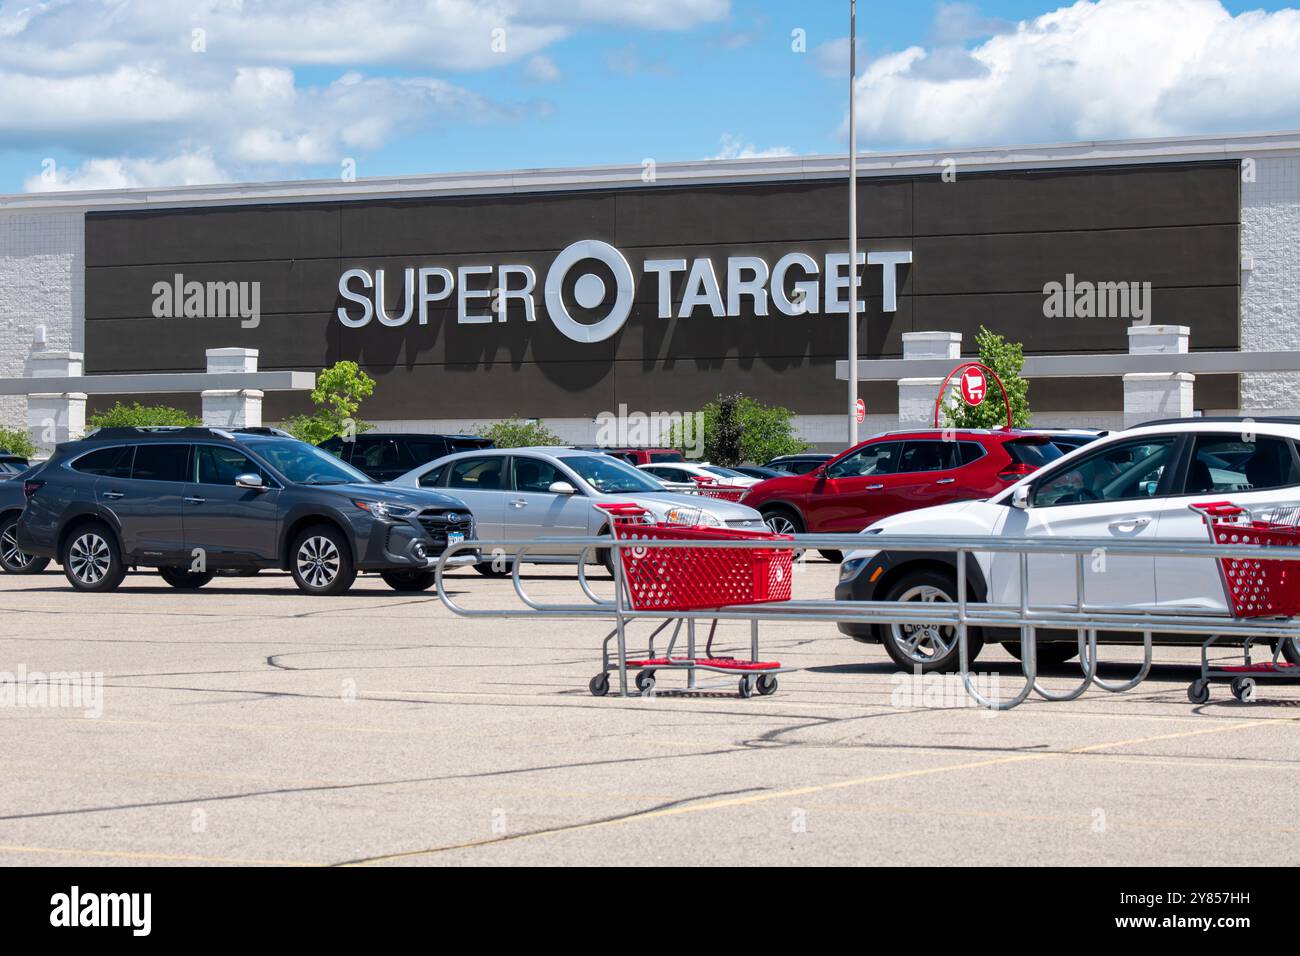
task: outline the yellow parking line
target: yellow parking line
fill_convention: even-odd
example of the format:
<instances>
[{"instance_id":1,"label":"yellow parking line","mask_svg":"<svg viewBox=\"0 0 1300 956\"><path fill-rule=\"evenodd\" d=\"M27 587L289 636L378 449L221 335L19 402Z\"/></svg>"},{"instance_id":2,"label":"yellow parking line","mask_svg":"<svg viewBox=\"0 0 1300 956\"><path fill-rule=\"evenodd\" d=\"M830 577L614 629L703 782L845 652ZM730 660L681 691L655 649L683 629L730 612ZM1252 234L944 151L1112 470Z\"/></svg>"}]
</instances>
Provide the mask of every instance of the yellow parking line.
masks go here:
<instances>
[{"instance_id":1,"label":"yellow parking line","mask_svg":"<svg viewBox=\"0 0 1300 956\"><path fill-rule=\"evenodd\" d=\"M1013 755L930 768L914 769L725 799L714 800L633 814L612 819L589 822L456 845L420 849L361 860L348 865L369 866L446 852L563 833L588 831L621 825L702 812L746 806L872 784L924 777L958 771L1062 758L1112 748L1206 735L1278 723L1278 719L1264 719L1181 732L1087 745L1063 751ZM1300 718L1289 718L1292 723Z\"/></svg>"},{"instance_id":2,"label":"yellow parking line","mask_svg":"<svg viewBox=\"0 0 1300 956\"><path fill-rule=\"evenodd\" d=\"M136 852L93 850L69 848L9 845L0 845L0 852L95 857L131 860L149 860L163 862L194 863L205 863L229 865L252 865L275 866L312 867L327 865L314 862L268 859L211 857L192 855L159 854Z\"/></svg>"}]
</instances>

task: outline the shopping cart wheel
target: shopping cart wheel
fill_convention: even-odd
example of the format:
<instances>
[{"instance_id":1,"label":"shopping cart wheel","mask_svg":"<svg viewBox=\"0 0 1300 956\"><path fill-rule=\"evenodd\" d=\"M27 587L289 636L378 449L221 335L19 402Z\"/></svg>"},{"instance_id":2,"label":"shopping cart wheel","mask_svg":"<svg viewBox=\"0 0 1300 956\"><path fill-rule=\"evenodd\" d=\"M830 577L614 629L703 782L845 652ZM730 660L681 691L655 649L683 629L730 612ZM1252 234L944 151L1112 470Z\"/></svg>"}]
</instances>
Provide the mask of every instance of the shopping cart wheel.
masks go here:
<instances>
[{"instance_id":1,"label":"shopping cart wheel","mask_svg":"<svg viewBox=\"0 0 1300 956\"><path fill-rule=\"evenodd\" d=\"M767 696L774 694L778 687L778 681L776 677L772 675L760 675L757 680L757 689L760 695Z\"/></svg>"},{"instance_id":2,"label":"shopping cart wheel","mask_svg":"<svg viewBox=\"0 0 1300 956\"><path fill-rule=\"evenodd\" d=\"M591 679L589 685L589 689L593 696L600 697L605 696L608 692L610 684L608 674L602 672Z\"/></svg>"},{"instance_id":3,"label":"shopping cart wheel","mask_svg":"<svg viewBox=\"0 0 1300 956\"><path fill-rule=\"evenodd\" d=\"M754 688L750 677L741 677L739 684L739 693L742 698L748 698L752 697Z\"/></svg>"},{"instance_id":4,"label":"shopping cart wheel","mask_svg":"<svg viewBox=\"0 0 1300 956\"><path fill-rule=\"evenodd\" d=\"M1202 704L1207 703L1210 697L1209 682L1204 679L1198 679L1190 684L1187 691L1189 701L1195 704Z\"/></svg>"},{"instance_id":5,"label":"shopping cart wheel","mask_svg":"<svg viewBox=\"0 0 1300 956\"><path fill-rule=\"evenodd\" d=\"M655 681L655 671L647 669L638 672L635 678L635 684L638 690L644 692L648 687L653 688Z\"/></svg>"},{"instance_id":6,"label":"shopping cart wheel","mask_svg":"<svg viewBox=\"0 0 1300 956\"><path fill-rule=\"evenodd\" d=\"M1257 685L1255 679L1238 677L1233 679L1231 683L1231 690L1233 695L1239 702L1246 703L1253 703L1256 697Z\"/></svg>"}]
</instances>

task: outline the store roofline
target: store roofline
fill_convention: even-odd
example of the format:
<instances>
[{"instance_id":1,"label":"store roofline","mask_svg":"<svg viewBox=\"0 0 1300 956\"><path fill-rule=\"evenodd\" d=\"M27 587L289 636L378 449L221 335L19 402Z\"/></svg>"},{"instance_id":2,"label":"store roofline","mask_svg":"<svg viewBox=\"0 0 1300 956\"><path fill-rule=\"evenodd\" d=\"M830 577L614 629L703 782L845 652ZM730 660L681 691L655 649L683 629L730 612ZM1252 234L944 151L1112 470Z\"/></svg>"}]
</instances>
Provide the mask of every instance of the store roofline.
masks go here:
<instances>
[{"instance_id":1,"label":"store roofline","mask_svg":"<svg viewBox=\"0 0 1300 956\"><path fill-rule=\"evenodd\" d=\"M37 192L0 195L0 211L103 211L207 206L551 192L617 188L645 188L642 163L615 165L361 178L354 181L314 180L103 190ZM1300 131L1275 132L904 151L859 153L859 176L866 178L940 171L945 159L955 160L957 171L1022 170L1170 162L1192 162L1300 152ZM847 173L847 154L656 163L654 186L796 181L844 177Z\"/></svg>"}]
</instances>

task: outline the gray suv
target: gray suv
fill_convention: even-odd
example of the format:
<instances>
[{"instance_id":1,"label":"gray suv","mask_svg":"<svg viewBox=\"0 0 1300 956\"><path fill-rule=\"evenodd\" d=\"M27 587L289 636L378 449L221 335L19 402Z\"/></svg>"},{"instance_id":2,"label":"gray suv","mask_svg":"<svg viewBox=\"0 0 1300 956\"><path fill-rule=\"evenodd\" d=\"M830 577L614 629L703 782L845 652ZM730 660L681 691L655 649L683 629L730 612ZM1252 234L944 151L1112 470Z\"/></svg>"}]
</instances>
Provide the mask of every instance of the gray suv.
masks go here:
<instances>
[{"instance_id":1,"label":"gray suv","mask_svg":"<svg viewBox=\"0 0 1300 956\"><path fill-rule=\"evenodd\" d=\"M17 526L17 544L26 554L59 560L72 587L84 591L112 591L122 582L128 567L156 567L170 585L187 590L202 587L219 571L278 568L290 571L300 591L316 596L346 593L359 571L376 571L396 590L424 590L434 582L433 566L448 543L474 537L473 517L462 501L443 493L381 485L328 453L273 429L161 428L107 428L82 440L59 445L50 460L23 483L27 502ZM451 563L474 564L476 556L468 553Z\"/></svg>"}]
</instances>

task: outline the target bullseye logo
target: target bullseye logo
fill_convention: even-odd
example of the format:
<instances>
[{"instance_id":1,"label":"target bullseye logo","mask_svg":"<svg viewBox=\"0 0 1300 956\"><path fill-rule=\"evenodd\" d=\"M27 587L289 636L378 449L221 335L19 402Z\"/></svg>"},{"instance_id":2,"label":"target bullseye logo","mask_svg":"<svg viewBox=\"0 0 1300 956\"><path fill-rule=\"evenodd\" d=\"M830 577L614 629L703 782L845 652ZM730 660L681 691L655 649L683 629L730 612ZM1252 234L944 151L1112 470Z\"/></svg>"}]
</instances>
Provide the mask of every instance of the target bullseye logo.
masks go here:
<instances>
[{"instance_id":1,"label":"target bullseye logo","mask_svg":"<svg viewBox=\"0 0 1300 956\"><path fill-rule=\"evenodd\" d=\"M608 339L621 329L629 317L633 301L635 281L631 267L621 252L608 243L598 240L582 240L567 247L556 257L547 274L545 293L547 312L556 329L570 339L582 343L596 343ZM593 258L608 267L614 276L615 294L609 313L600 320L590 324L581 323L574 319L563 300L562 289L569 273L580 261ZM577 278L573 293L576 303L584 309L596 308L605 300L607 292L606 282L598 275L588 272Z\"/></svg>"}]
</instances>

